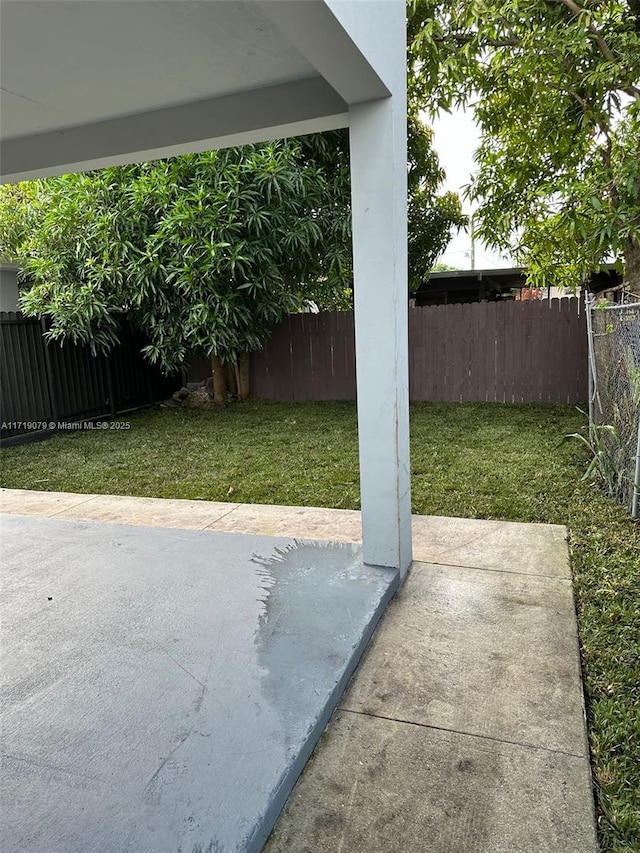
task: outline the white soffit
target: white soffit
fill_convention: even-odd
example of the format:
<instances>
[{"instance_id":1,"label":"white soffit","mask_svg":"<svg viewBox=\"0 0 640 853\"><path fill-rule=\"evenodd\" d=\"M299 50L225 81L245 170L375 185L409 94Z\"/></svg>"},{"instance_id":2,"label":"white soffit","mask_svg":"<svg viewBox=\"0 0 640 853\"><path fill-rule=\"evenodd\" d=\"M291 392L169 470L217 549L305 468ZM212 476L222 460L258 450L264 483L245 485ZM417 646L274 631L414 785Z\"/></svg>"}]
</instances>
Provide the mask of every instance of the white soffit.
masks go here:
<instances>
[{"instance_id":1,"label":"white soffit","mask_svg":"<svg viewBox=\"0 0 640 853\"><path fill-rule=\"evenodd\" d=\"M388 91L325 0L242 2L225 0L0 0L0 104L1 170L5 182L104 166L347 126L349 104L388 95ZM368 4L361 3L361 12L366 17Z\"/></svg>"},{"instance_id":2,"label":"white soffit","mask_svg":"<svg viewBox=\"0 0 640 853\"><path fill-rule=\"evenodd\" d=\"M1 86L3 91L2 137L15 138L189 102L316 76L316 70L292 47L255 5L248 3L181 0L2 0L0 7Z\"/></svg>"}]
</instances>

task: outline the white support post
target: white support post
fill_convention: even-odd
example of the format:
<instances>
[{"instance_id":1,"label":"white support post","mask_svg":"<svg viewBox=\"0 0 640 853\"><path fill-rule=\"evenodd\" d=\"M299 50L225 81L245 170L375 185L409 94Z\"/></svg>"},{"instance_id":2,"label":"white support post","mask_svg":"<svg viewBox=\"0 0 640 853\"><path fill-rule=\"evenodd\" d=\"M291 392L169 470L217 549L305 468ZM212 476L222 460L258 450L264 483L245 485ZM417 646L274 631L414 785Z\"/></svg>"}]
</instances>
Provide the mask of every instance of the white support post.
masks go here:
<instances>
[{"instance_id":1,"label":"white support post","mask_svg":"<svg viewBox=\"0 0 640 853\"><path fill-rule=\"evenodd\" d=\"M363 545L365 563L399 568L404 575L412 561L408 394L408 335L406 102L403 72L402 83L392 97L355 105L350 108L350 128L353 235L356 361ZM398 60L404 64L403 44L398 51Z\"/></svg>"}]
</instances>

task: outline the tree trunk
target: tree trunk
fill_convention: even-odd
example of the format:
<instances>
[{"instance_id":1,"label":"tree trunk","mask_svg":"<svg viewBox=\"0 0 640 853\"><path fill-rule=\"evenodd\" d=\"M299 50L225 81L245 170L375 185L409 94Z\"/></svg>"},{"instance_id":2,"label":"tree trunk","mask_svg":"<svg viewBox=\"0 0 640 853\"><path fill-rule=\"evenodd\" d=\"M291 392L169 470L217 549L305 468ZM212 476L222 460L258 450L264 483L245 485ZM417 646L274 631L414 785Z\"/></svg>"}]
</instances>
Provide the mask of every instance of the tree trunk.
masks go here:
<instances>
[{"instance_id":1,"label":"tree trunk","mask_svg":"<svg viewBox=\"0 0 640 853\"><path fill-rule=\"evenodd\" d=\"M629 285L630 292L640 297L640 244L636 242L627 241L625 245L625 282Z\"/></svg>"},{"instance_id":2,"label":"tree trunk","mask_svg":"<svg viewBox=\"0 0 640 853\"><path fill-rule=\"evenodd\" d=\"M237 378L237 368L235 362L230 362L225 365L225 370L227 386L227 391L231 398L237 398L239 395L239 388Z\"/></svg>"},{"instance_id":3,"label":"tree trunk","mask_svg":"<svg viewBox=\"0 0 640 853\"><path fill-rule=\"evenodd\" d=\"M224 366L217 355L212 353L210 357L213 380L214 402L217 406L225 407L227 403L227 389L226 374Z\"/></svg>"},{"instance_id":4,"label":"tree trunk","mask_svg":"<svg viewBox=\"0 0 640 853\"><path fill-rule=\"evenodd\" d=\"M238 396L240 400L246 400L250 395L250 356L248 352L244 352L240 356L237 362Z\"/></svg>"}]
</instances>

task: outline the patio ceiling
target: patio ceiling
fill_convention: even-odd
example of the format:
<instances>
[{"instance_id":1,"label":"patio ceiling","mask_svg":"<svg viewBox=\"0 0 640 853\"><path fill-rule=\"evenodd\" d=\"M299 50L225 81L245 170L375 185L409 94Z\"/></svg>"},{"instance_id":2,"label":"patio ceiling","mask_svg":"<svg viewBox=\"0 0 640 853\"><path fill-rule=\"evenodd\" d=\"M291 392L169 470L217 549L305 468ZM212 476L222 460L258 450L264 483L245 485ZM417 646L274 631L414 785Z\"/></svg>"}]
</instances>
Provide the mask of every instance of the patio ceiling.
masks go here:
<instances>
[{"instance_id":1,"label":"patio ceiling","mask_svg":"<svg viewBox=\"0 0 640 853\"><path fill-rule=\"evenodd\" d=\"M252 0L0 0L0 169L4 183L162 158L348 126L350 135L352 216L363 549L366 564L407 569L411 561L408 411L406 205L406 6L403 0Z\"/></svg>"},{"instance_id":2,"label":"patio ceiling","mask_svg":"<svg viewBox=\"0 0 640 853\"><path fill-rule=\"evenodd\" d=\"M2 0L0 7L1 162L4 181L68 172L347 126L349 105L387 96L390 92L328 3L268 0L264 3L205 0L123 0ZM342 17L351 4L336 4Z\"/></svg>"}]
</instances>

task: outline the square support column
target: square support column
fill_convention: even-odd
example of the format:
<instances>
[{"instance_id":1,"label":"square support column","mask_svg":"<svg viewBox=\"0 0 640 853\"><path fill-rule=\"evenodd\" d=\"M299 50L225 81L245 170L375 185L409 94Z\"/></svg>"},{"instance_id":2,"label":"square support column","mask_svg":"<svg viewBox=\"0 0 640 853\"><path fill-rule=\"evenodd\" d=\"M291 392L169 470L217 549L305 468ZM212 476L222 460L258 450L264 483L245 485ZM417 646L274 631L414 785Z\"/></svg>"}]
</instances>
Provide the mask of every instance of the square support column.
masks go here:
<instances>
[{"instance_id":1,"label":"square support column","mask_svg":"<svg viewBox=\"0 0 640 853\"><path fill-rule=\"evenodd\" d=\"M368 564L399 568L404 575L412 561L408 389L407 187L406 126L406 97L403 68L402 84L391 98L353 105L349 110L351 159L356 362L362 521L364 561ZM404 64L403 49L398 59Z\"/></svg>"}]
</instances>

